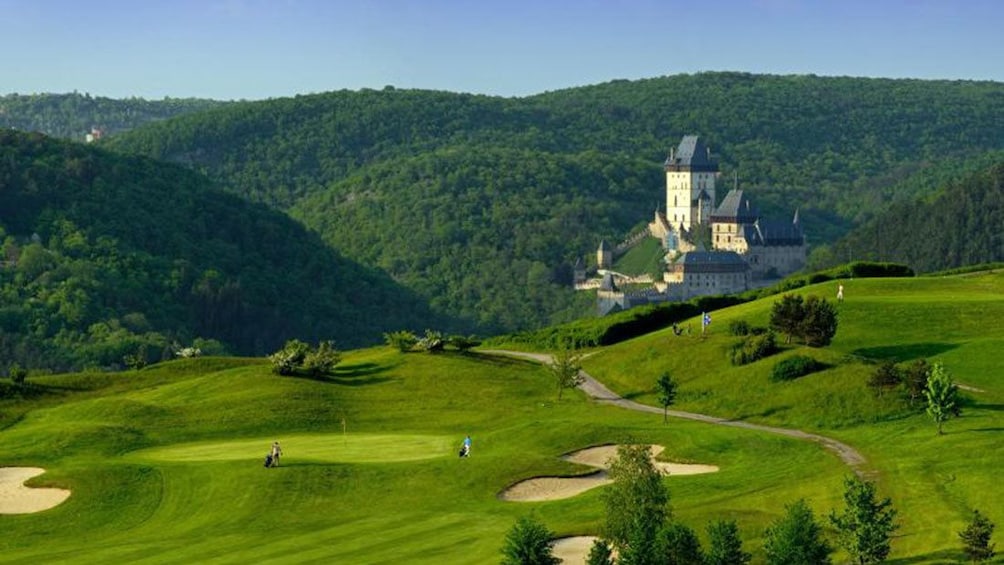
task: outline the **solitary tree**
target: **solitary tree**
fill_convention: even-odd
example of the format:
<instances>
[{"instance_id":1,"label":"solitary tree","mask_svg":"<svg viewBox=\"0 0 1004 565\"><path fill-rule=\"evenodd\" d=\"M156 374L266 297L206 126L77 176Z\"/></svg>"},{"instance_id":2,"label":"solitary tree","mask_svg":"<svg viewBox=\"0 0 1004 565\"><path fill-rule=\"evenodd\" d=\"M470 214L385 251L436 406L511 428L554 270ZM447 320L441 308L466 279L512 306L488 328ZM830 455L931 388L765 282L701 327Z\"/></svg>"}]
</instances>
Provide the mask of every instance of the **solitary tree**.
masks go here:
<instances>
[{"instance_id":1,"label":"solitary tree","mask_svg":"<svg viewBox=\"0 0 1004 565\"><path fill-rule=\"evenodd\" d=\"M705 556L705 564L710 565L744 565L750 562L752 556L742 550L742 541L739 535L739 530L736 521L716 520L709 523L707 530L709 539L709 549Z\"/></svg>"},{"instance_id":2,"label":"solitary tree","mask_svg":"<svg viewBox=\"0 0 1004 565\"><path fill-rule=\"evenodd\" d=\"M961 412L958 396L958 388L954 383L950 375L944 368L941 363L935 363L930 370L924 392L927 403L927 412L937 424L937 430L939 435L943 434L943 423L950 418L959 416Z\"/></svg>"},{"instance_id":3,"label":"solitary tree","mask_svg":"<svg viewBox=\"0 0 1004 565\"><path fill-rule=\"evenodd\" d=\"M977 510L974 510L971 520L964 530L958 534L964 546L964 551L973 562L988 561L995 555L994 545L989 542L995 526L991 521Z\"/></svg>"},{"instance_id":4,"label":"solitary tree","mask_svg":"<svg viewBox=\"0 0 1004 565\"><path fill-rule=\"evenodd\" d=\"M879 501L876 496L876 489L874 483L861 480L855 477L849 477L844 480L845 490L843 497L846 505L842 513L831 512L830 519L838 531L839 544L846 549L854 561L861 565L883 562L891 551L890 542L891 534L898 526L894 521L896 513L889 498Z\"/></svg>"},{"instance_id":5,"label":"solitary tree","mask_svg":"<svg viewBox=\"0 0 1004 565\"><path fill-rule=\"evenodd\" d=\"M906 367L902 374L904 390L911 404L924 398L924 391L926 388L927 380L931 367L926 359L919 359Z\"/></svg>"},{"instance_id":6,"label":"solitary tree","mask_svg":"<svg viewBox=\"0 0 1004 565\"><path fill-rule=\"evenodd\" d=\"M654 538L670 515L668 506L669 495L662 481L662 476L653 464L649 447L645 445L620 445L616 456L610 465L609 476L613 482L603 493L606 511L605 537L621 552L622 559L633 544L637 553L641 546L655 548Z\"/></svg>"},{"instance_id":7,"label":"solitary tree","mask_svg":"<svg viewBox=\"0 0 1004 565\"><path fill-rule=\"evenodd\" d=\"M769 565L827 565L831 562L829 556L833 550L822 536L822 528L815 518L811 509L803 498L790 505L786 505L786 514L767 528L764 538L764 547Z\"/></svg>"},{"instance_id":8,"label":"solitary tree","mask_svg":"<svg viewBox=\"0 0 1004 565\"><path fill-rule=\"evenodd\" d=\"M668 407L674 403L676 398L678 385L674 379L669 374L664 372L659 378L657 382L659 398L658 396L659 403L664 407L664 424L668 419Z\"/></svg>"},{"instance_id":9,"label":"solitary tree","mask_svg":"<svg viewBox=\"0 0 1004 565\"><path fill-rule=\"evenodd\" d=\"M798 330L805 344L811 347L822 347L830 344L837 331L837 313L832 304L825 299L814 296L808 296L804 303L803 317Z\"/></svg>"},{"instance_id":10,"label":"solitary tree","mask_svg":"<svg viewBox=\"0 0 1004 565\"><path fill-rule=\"evenodd\" d=\"M553 555L552 540L553 534L540 522L529 516L520 517L507 534L502 550L503 556L502 565L557 565L561 560Z\"/></svg>"},{"instance_id":11,"label":"solitary tree","mask_svg":"<svg viewBox=\"0 0 1004 565\"><path fill-rule=\"evenodd\" d=\"M899 385L902 381L902 374L893 361L885 361L877 367L875 371L869 379L868 386L874 391L876 395L882 395L885 391L893 389Z\"/></svg>"},{"instance_id":12,"label":"solitary tree","mask_svg":"<svg viewBox=\"0 0 1004 565\"><path fill-rule=\"evenodd\" d=\"M561 347L552 357L552 361L549 367L556 380L558 391L558 398L560 401L564 389L572 389L582 384L584 378L580 375L581 367L581 355L566 347Z\"/></svg>"}]
</instances>

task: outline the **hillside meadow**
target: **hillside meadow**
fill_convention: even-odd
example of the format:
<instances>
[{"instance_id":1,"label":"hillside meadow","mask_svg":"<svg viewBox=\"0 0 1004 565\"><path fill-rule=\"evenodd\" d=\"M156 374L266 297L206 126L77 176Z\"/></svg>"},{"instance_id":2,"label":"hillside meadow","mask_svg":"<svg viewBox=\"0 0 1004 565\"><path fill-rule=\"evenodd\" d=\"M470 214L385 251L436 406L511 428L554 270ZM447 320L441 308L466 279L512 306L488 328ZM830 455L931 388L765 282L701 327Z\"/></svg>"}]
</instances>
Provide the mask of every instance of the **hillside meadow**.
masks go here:
<instances>
[{"instance_id":1,"label":"hillside meadow","mask_svg":"<svg viewBox=\"0 0 1004 565\"><path fill-rule=\"evenodd\" d=\"M385 347L348 351L333 375L319 379L275 377L264 359L210 358L172 361L125 374L83 373L30 378L30 394L15 395L7 385L0 399L0 466L42 466L49 471L28 484L69 488L73 493L65 503L38 514L0 515L0 562L151 563L315 562L320 563L497 563L504 535L518 517L532 513L559 536L598 533L603 519L601 488L564 500L528 503L504 502L498 496L506 487L529 477L586 474L591 469L561 460L558 456L589 446L630 441L666 445L662 460L718 465L719 473L665 478L676 519L694 528L706 543L704 527L712 518L735 518L754 561L762 560L762 531L799 497L807 499L819 518L840 505L842 479L851 471L833 454L814 443L772 434L662 417L595 403L578 391L558 397L552 376L537 364L479 353L403 354ZM868 458L864 471L900 510L891 563L922 563L962 559L956 534L974 506L1002 525L1004 498L993 482L998 472L1003 399L996 364L1004 336L1004 274L996 273L937 278L845 280L846 300L839 305L840 327L831 347L814 350L792 345L776 356L744 367L732 367L724 355L735 339L726 332L730 319L766 324L773 298L714 312L710 336L674 336L668 329L597 351L583 362L587 371L627 398L655 405L654 381L662 371L670 371L681 383L677 409L813 431L852 444ZM959 382L971 387L962 417L948 422L941 437L927 417L893 394L876 399L865 384L876 359L912 360L921 357L942 361ZM828 365L826 370L786 383L771 383L767 375L776 360L797 353L814 356ZM282 467L265 470L261 461L274 440L283 442ZM460 460L455 452L466 433L474 438L472 457ZM798 290L833 297L835 281Z\"/></svg>"}]
</instances>

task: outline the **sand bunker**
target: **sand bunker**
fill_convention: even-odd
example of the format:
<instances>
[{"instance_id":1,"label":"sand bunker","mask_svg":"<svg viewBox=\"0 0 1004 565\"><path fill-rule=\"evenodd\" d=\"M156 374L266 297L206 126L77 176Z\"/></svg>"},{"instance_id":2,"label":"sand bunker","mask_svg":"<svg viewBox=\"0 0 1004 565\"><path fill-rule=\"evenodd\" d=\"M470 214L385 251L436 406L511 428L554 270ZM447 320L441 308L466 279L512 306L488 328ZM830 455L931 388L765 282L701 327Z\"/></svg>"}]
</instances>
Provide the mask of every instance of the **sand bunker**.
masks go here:
<instances>
[{"instance_id":1,"label":"sand bunker","mask_svg":"<svg viewBox=\"0 0 1004 565\"><path fill-rule=\"evenodd\" d=\"M608 462L616 457L617 445L605 445L585 449L563 456L565 460L597 468L601 470L588 475L573 477L539 477L522 481L505 490L499 497L508 501L542 501L568 498L611 482L607 474ZM672 463L653 461L658 471L673 476L718 472L718 466L707 465ZM666 448L653 445L650 449L653 459Z\"/></svg>"},{"instance_id":2,"label":"sand bunker","mask_svg":"<svg viewBox=\"0 0 1004 565\"><path fill-rule=\"evenodd\" d=\"M68 490L53 488L31 488L24 486L24 482L45 472L43 468L25 467L0 467L0 514L20 514L37 512L53 508L67 499L72 493Z\"/></svg>"},{"instance_id":3,"label":"sand bunker","mask_svg":"<svg viewBox=\"0 0 1004 565\"><path fill-rule=\"evenodd\" d=\"M552 544L552 554L560 559L562 564L567 565L585 565L587 558L595 540L600 539L594 536L575 536L556 539Z\"/></svg>"}]
</instances>

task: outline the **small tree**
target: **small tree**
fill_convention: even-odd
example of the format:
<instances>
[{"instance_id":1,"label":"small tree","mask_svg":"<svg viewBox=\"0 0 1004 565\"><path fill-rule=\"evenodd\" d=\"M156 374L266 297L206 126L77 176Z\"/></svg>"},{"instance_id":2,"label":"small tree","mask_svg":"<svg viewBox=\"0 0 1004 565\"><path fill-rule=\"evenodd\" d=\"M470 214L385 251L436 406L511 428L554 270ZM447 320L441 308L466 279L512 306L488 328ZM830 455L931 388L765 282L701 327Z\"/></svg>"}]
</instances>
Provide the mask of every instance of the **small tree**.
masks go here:
<instances>
[{"instance_id":1,"label":"small tree","mask_svg":"<svg viewBox=\"0 0 1004 565\"><path fill-rule=\"evenodd\" d=\"M507 534L502 550L503 556L502 565L557 565L561 560L553 555L552 542L553 533L548 530L542 523L529 516L520 517Z\"/></svg>"},{"instance_id":2,"label":"small tree","mask_svg":"<svg viewBox=\"0 0 1004 565\"><path fill-rule=\"evenodd\" d=\"M854 561L861 565L883 562L891 550L890 541L892 532L899 526L894 522L896 512L889 498L878 501L874 483L861 480L855 477L849 477L844 480L845 488L844 495L845 507L842 513L831 512L830 521L838 531L839 544L846 549Z\"/></svg>"},{"instance_id":3,"label":"small tree","mask_svg":"<svg viewBox=\"0 0 1004 565\"><path fill-rule=\"evenodd\" d=\"M804 303L803 298L799 295L787 294L773 304L770 319L770 327L776 331L785 334L785 343L791 343L792 338L799 334L801 322L804 317Z\"/></svg>"},{"instance_id":4,"label":"small tree","mask_svg":"<svg viewBox=\"0 0 1004 565\"><path fill-rule=\"evenodd\" d=\"M593 543L586 560L586 565L614 565L614 560L612 547L605 541L598 538Z\"/></svg>"},{"instance_id":5,"label":"small tree","mask_svg":"<svg viewBox=\"0 0 1004 565\"><path fill-rule=\"evenodd\" d=\"M611 541L623 556L631 544L655 545L646 543L645 536L655 536L669 517L669 495L662 481L662 476L653 464L649 447L645 445L620 445L616 456L610 465L609 476L613 481L603 493L606 511L605 538Z\"/></svg>"},{"instance_id":6,"label":"small tree","mask_svg":"<svg viewBox=\"0 0 1004 565\"><path fill-rule=\"evenodd\" d=\"M822 536L822 528L815 518L811 509L803 498L786 507L786 514L767 528L764 538L764 548L769 565L827 565L831 562L829 556L833 550Z\"/></svg>"},{"instance_id":7,"label":"small tree","mask_svg":"<svg viewBox=\"0 0 1004 565\"><path fill-rule=\"evenodd\" d=\"M995 545L990 543L990 539L995 526L989 519L974 509L972 517L965 529L958 533L960 539L964 545L963 550L973 562L988 561L995 555L994 549Z\"/></svg>"},{"instance_id":8,"label":"small tree","mask_svg":"<svg viewBox=\"0 0 1004 565\"><path fill-rule=\"evenodd\" d=\"M927 412L937 424L937 431L939 435L943 434L943 423L950 418L959 416L961 412L958 396L958 388L954 383L950 375L944 368L941 363L935 363L930 370L924 392L927 403Z\"/></svg>"},{"instance_id":9,"label":"small tree","mask_svg":"<svg viewBox=\"0 0 1004 565\"><path fill-rule=\"evenodd\" d=\"M581 358L583 357L567 347L561 347L552 357L552 361L548 366L555 378L558 390L558 398L560 401L564 389L572 389L583 383L584 379L580 374L581 368Z\"/></svg>"},{"instance_id":10,"label":"small tree","mask_svg":"<svg viewBox=\"0 0 1004 565\"><path fill-rule=\"evenodd\" d=\"M924 391L926 387L928 375L931 368L929 363L924 359L920 359L908 365L902 373L904 390L912 406L917 401L924 399Z\"/></svg>"},{"instance_id":11,"label":"small tree","mask_svg":"<svg viewBox=\"0 0 1004 565\"><path fill-rule=\"evenodd\" d=\"M403 330L388 333L384 333L383 337L387 345L396 348L403 353L411 350L418 342L418 337L412 332Z\"/></svg>"},{"instance_id":12,"label":"small tree","mask_svg":"<svg viewBox=\"0 0 1004 565\"><path fill-rule=\"evenodd\" d=\"M893 389L901 384L902 380L902 374L893 361L885 361L877 367L875 371L869 379L868 385L876 395L882 395L885 391Z\"/></svg>"},{"instance_id":13,"label":"small tree","mask_svg":"<svg viewBox=\"0 0 1004 565\"><path fill-rule=\"evenodd\" d=\"M704 555L698 537L692 529L681 523L674 522L667 525L660 533L659 546L663 562L678 565L704 565Z\"/></svg>"},{"instance_id":14,"label":"small tree","mask_svg":"<svg viewBox=\"0 0 1004 565\"><path fill-rule=\"evenodd\" d=\"M822 347L830 344L837 331L837 313L832 304L825 299L814 296L808 296L804 303L803 317L799 326L798 330L805 344L811 347Z\"/></svg>"},{"instance_id":15,"label":"small tree","mask_svg":"<svg viewBox=\"0 0 1004 565\"><path fill-rule=\"evenodd\" d=\"M738 526L735 521L715 520L708 524L709 548L705 556L705 564L710 565L744 565L750 562L751 555L743 551Z\"/></svg>"},{"instance_id":16,"label":"small tree","mask_svg":"<svg viewBox=\"0 0 1004 565\"><path fill-rule=\"evenodd\" d=\"M676 398L678 385L668 372L664 372L658 379L657 384L659 397L658 398L660 404L664 409L664 423L668 422L668 407L674 403Z\"/></svg>"}]
</instances>

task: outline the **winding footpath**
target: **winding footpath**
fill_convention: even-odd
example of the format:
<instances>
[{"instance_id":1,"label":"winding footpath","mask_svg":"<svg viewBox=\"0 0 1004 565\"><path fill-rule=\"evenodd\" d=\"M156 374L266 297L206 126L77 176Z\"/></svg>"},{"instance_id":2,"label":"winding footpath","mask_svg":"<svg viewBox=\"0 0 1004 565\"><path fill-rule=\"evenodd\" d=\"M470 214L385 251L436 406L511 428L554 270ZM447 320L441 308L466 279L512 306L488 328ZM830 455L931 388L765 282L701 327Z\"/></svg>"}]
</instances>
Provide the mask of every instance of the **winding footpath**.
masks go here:
<instances>
[{"instance_id":1,"label":"winding footpath","mask_svg":"<svg viewBox=\"0 0 1004 565\"><path fill-rule=\"evenodd\" d=\"M859 476L866 475L866 460L862 454L849 445L834 439L805 431L727 419L703 414L668 409L667 414L673 417L732 427L766 432L814 442L833 452ZM597 402L614 405L627 409L663 415L663 410L657 407L642 404L622 398L584 371L579 371L583 381L579 388ZM544 354L503 350L481 350L481 353L507 356L526 359L549 365L553 361L550 355Z\"/></svg>"}]
</instances>

